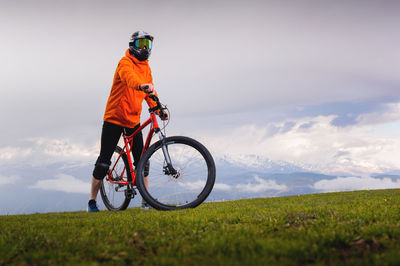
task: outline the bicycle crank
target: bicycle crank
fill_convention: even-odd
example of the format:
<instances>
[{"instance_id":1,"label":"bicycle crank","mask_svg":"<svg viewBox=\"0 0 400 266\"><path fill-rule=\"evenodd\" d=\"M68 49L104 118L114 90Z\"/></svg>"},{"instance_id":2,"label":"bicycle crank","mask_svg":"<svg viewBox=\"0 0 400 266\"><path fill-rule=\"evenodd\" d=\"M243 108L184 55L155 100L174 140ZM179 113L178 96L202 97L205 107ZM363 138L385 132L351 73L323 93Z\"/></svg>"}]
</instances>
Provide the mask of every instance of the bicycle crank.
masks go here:
<instances>
[{"instance_id":1,"label":"bicycle crank","mask_svg":"<svg viewBox=\"0 0 400 266\"><path fill-rule=\"evenodd\" d=\"M125 190L125 197L128 198L133 199L135 197L136 193L136 192L133 188L129 188Z\"/></svg>"}]
</instances>

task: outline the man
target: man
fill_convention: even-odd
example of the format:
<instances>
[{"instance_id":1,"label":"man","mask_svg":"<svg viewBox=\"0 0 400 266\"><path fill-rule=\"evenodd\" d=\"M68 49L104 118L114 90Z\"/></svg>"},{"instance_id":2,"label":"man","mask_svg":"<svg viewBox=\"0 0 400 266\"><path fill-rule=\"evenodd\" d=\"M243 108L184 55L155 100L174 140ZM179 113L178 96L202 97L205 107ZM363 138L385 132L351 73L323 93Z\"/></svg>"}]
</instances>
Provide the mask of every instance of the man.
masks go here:
<instances>
[{"instance_id":1,"label":"man","mask_svg":"<svg viewBox=\"0 0 400 266\"><path fill-rule=\"evenodd\" d=\"M143 31L138 31L132 34L126 54L120 61L115 72L113 83L105 111L101 137L101 145L100 154L95 164L92 180L90 198L88 204L88 212L99 212L96 202L96 198L104 177L105 177L109 169L111 162L110 160L121 135L124 130L129 135L133 133L140 125L140 117L143 100L146 100L150 107L157 105L147 96L156 94L154 87L150 68L148 63L148 59L151 53L153 40L153 36ZM143 149L143 137L141 132L133 138L132 152L135 166L137 166ZM167 120L168 116L167 112L160 113L161 120ZM146 207L146 203L142 201L142 207Z\"/></svg>"}]
</instances>

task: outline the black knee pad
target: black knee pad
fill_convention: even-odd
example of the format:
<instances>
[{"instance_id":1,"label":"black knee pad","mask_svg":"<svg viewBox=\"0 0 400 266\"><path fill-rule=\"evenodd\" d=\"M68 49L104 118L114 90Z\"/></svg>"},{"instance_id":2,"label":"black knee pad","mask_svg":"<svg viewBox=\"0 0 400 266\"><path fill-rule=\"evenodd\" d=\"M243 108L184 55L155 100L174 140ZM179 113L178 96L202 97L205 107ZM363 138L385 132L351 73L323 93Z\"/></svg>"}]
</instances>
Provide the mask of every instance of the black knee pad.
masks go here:
<instances>
[{"instance_id":1,"label":"black knee pad","mask_svg":"<svg viewBox=\"0 0 400 266\"><path fill-rule=\"evenodd\" d=\"M149 175L150 161L147 161L145 165L144 172L144 176L147 177Z\"/></svg>"},{"instance_id":2,"label":"black knee pad","mask_svg":"<svg viewBox=\"0 0 400 266\"><path fill-rule=\"evenodd\" d=\"M93 171L93 177L96 179L101 180L107 175L108 171L110 165L105 163L101 163L97 162Z\"/></svg>"}]
</instances>

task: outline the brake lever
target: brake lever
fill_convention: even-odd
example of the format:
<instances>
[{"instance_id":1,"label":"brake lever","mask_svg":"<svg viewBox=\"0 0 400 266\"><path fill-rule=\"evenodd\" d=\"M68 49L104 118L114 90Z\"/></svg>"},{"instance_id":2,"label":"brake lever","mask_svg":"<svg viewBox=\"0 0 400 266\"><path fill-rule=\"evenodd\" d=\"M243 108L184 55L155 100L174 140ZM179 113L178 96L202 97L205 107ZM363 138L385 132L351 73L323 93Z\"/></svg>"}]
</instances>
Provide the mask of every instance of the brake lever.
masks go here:
<instances>
[{"instance_id":1,"label":"brake lever","mask_svg":"<svg viewBox=\"0 0 400 266\"><path fill-rule=\"evenodd\" d=\"M160 118L164 118L168 117L168 114L163 111L167 109L165 108L161 108L160 111L160 115L159 113Z\"/></svg>"}]
</instances>

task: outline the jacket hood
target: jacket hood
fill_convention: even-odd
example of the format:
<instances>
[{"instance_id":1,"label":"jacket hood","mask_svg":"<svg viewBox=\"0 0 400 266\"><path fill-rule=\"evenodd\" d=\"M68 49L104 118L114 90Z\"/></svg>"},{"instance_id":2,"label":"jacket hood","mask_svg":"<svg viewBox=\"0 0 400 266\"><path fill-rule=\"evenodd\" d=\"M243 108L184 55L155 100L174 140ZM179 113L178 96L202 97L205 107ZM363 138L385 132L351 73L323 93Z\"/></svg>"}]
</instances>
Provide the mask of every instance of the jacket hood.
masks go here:
<instances>
[{"instance_id":1,"label":"jacket hood","mask_svg":"<svg viewBox=\"0 0 400 266\"><path fill-rule=\"evenodd\" d=\"M128 48L125 54L128 57L136 64L148 64L148 59L143 61L138 60L136 57L130 54L130 50Z\"/></svg>"}]
</instances>

